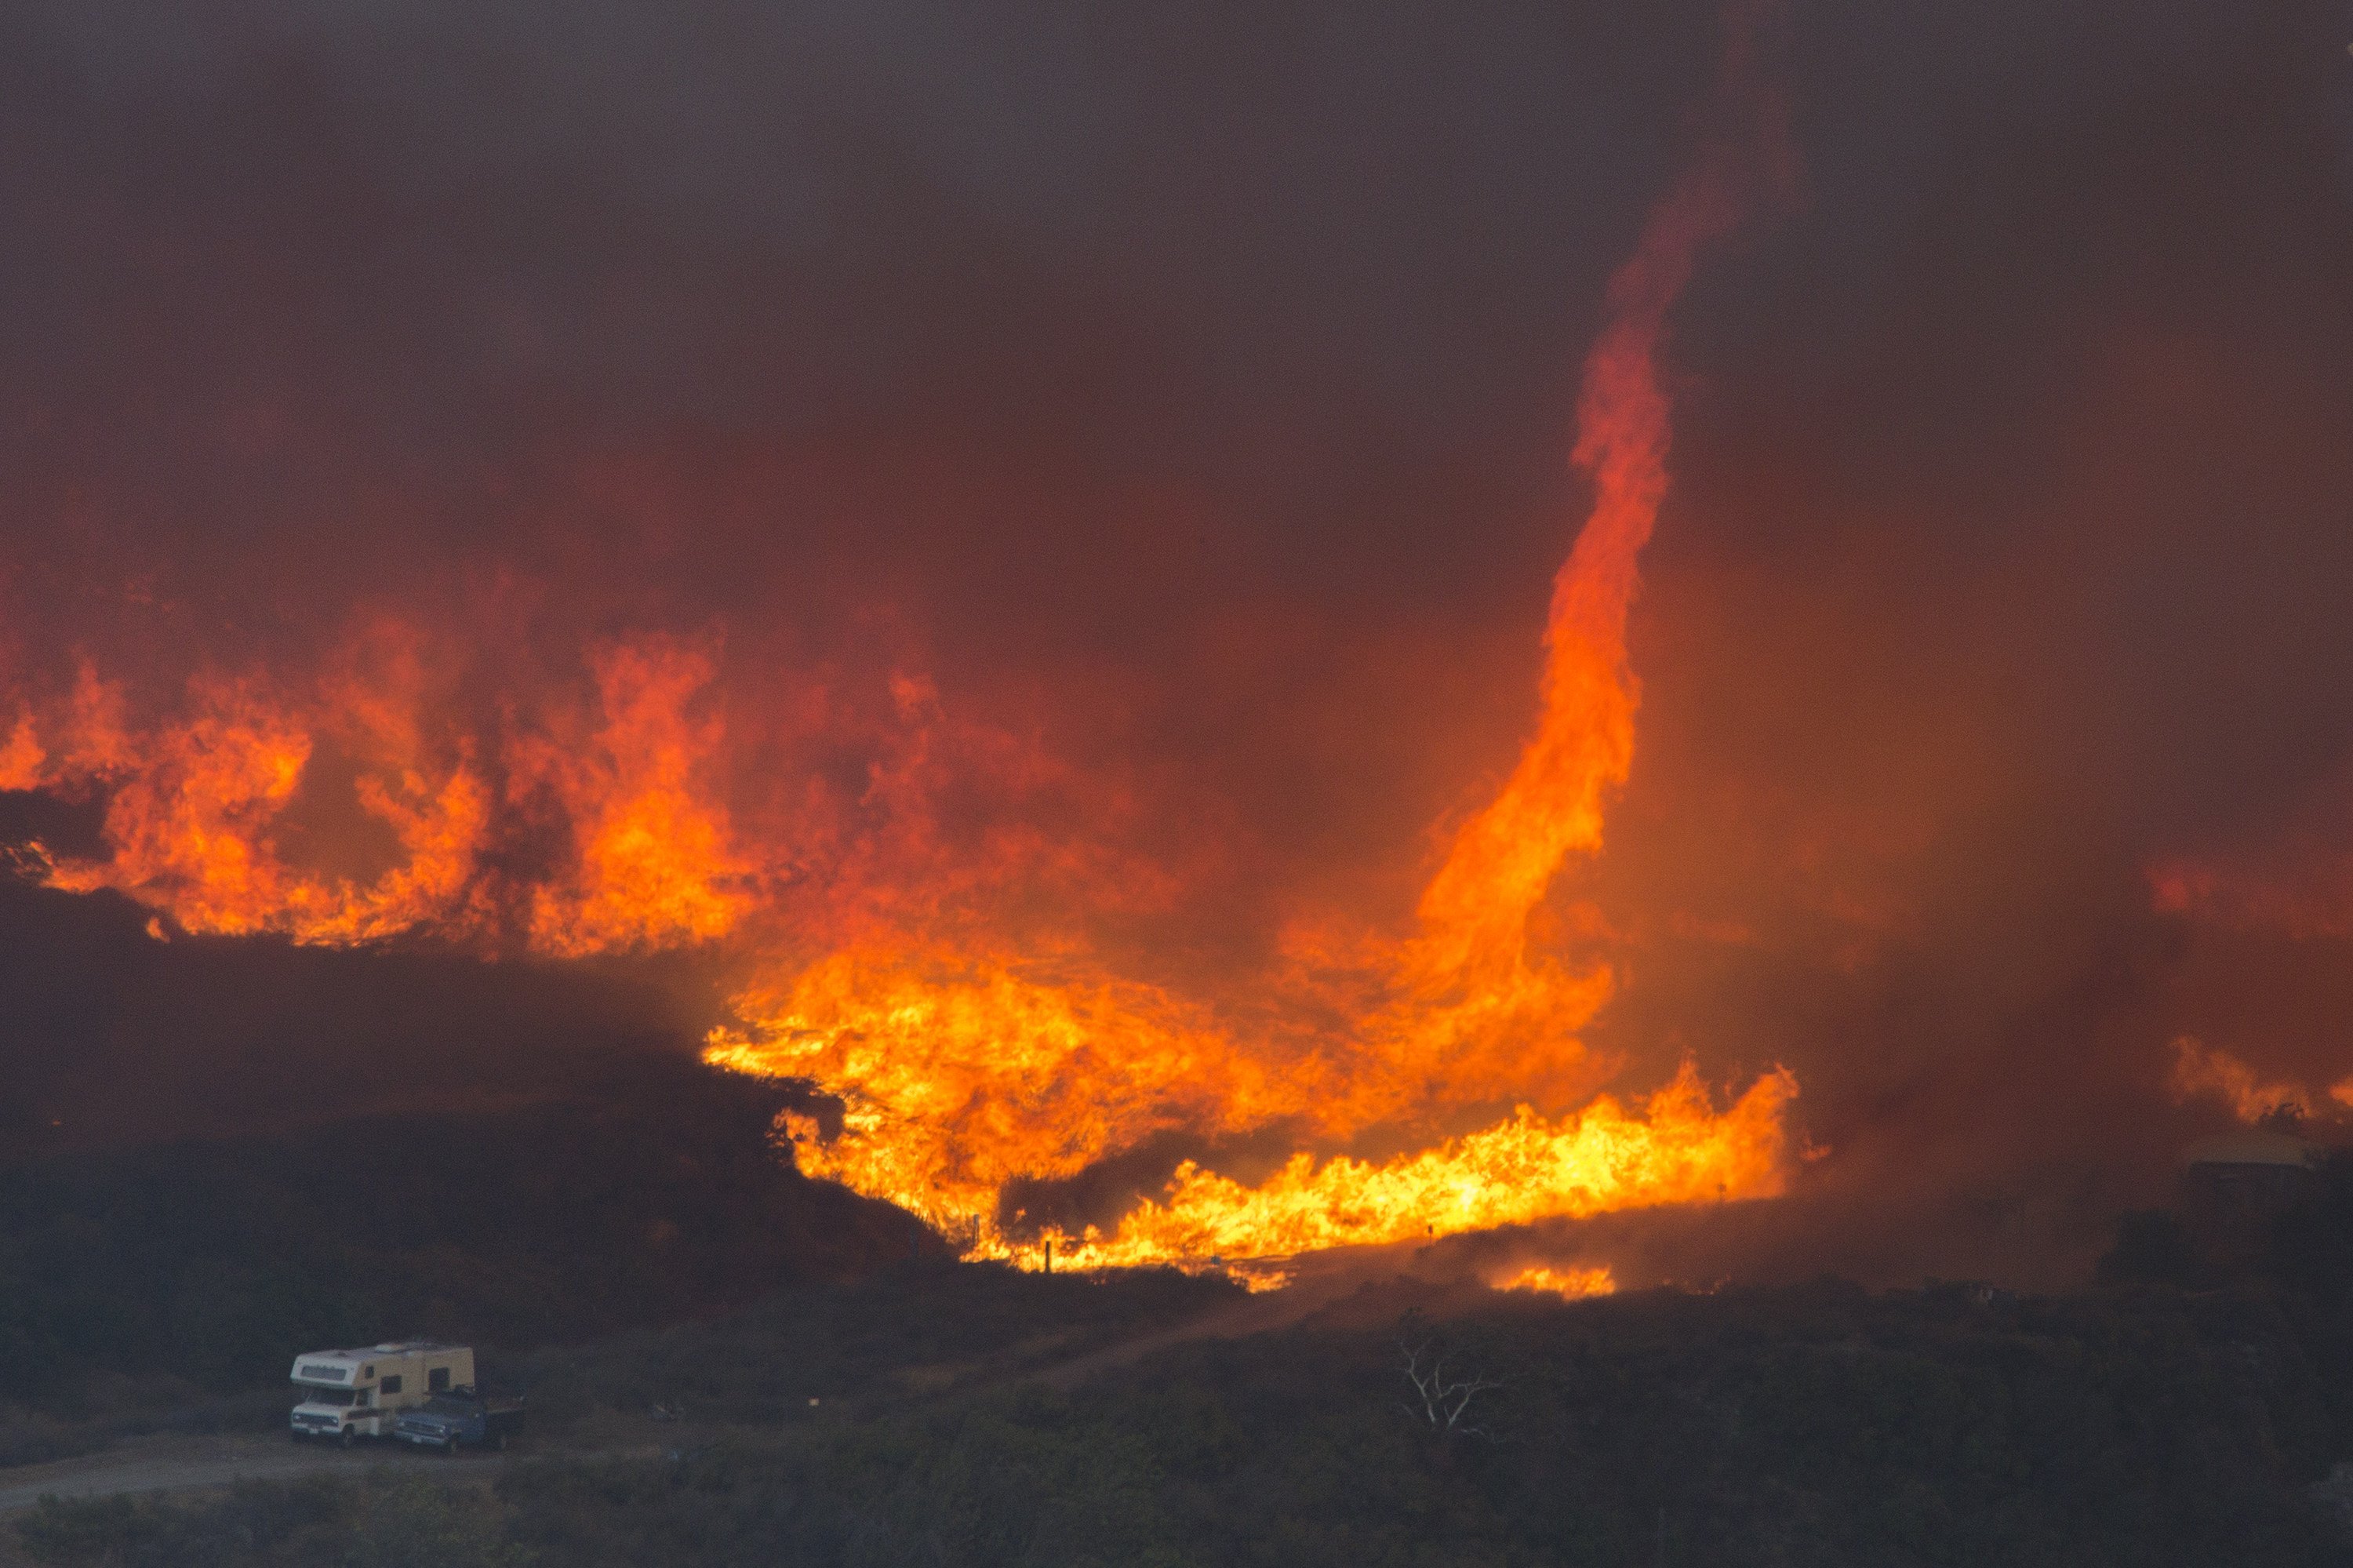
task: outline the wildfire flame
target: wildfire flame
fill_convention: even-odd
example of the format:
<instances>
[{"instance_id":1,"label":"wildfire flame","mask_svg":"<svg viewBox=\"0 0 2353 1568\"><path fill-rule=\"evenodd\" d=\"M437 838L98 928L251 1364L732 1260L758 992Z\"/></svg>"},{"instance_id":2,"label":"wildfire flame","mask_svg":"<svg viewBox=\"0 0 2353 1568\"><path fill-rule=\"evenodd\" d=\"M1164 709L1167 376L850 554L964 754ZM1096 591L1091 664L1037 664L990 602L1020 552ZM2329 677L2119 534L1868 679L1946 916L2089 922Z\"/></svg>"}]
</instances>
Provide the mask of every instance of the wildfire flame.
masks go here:
<instances>
[{"instance_id":1,"label":"wildfire flame","mask_svg":"<svg viewBox=\"0 0 2353 1568\"><path fill-rule=\"evenodd\" d=\"M2264 1082L2250 1065L2223 1050L2207 1046L2194 1037L2183 1035L2174 1040L2175 1062L2169 1084L2177 1102L2209 1097L2227 1106L2238 1120L2252 1125L2284 1113L2300 1120L2324 1119L2353 1113L2353 1076L2345 1077L2320 1092L2291 1081Z\"/></svg>"},{"instance_id":2,"label":"wildfire flame","mask_svg":"<svg viewBox=\"0 0 2353 1568\"><path fill-rule=\"evenodd\" d=\"M708 657L659 639L593 652L596 718L554 713L496 747L497 781L486 768L483 739L436 721L415 635L386 624L362 639L365 654L304 691L207 673L190 681L184 707L144 729L128 722L124 692L87 667L45 722L28 709L12 728L0 788L106 792L107 859L53 858L47 881L69 891L120 890L198 934L280 933L302 943L353 945L429 927L453 936L481 935L499 923L501 891L489 867L502 834L540 815L563 824L570 842L523 891L513 918L533 950L563 956L723 937L750 906L751 866L731 849L726 812L702 792L701 775L723 738L717 726L689 717L693 699L712 675ZM361 822L340 824L344 837L375 838L374 875L336 875L298 866L289 851L311 774L332 754L344 770Z\"/></svg>"},{"instance_id":3,"label":"wildfire flame","mask_svg":"<svg viewBox=\"0 0 2353 1568\"><path fill-rule=\"evenodd\" d=\"M1611 1271L1607 1266L1560 1269L1540 1265L1530 1265L1507 1277L1489 1280L1492 1289L1549 1294L1573 1299L1612 1294L1617 1287Z\"/></svg>"},{"instance_id":4,"label":"wildfire flame","mask_svg":"<svg viewBox=\"0 0 2353 1568\"><path fill-rule=\"evenodd\" d=\"M1303 935L1299 949L1346 976L1325 991L1365 999L1342 1039L1244 1034L1155 988L971 946L928 948L892 936L849 948L736 999L740 1026L715 1031L707 1058L735 1069L810 1080L843 1104L838 1132L797 1113L785 1121L804 1168L912 1208L985 1255L1089 1266L1274 1257L1335 1246L1391 1242L1637 1205L1757 1197L1779 1192L1784 1173L1783 1110L1796 1082L1776 1070L1719 1114L1688 1066L1634 1117L1607 1096L1571 1114L1544 1115L1527 1100L1560 1100L1589 1086L1594 1069L1576 1034L1610 994L1607 966L1573 970L1530 943L1529 925L1568 856L1600 847L1605 801L1631 767L1637 692L1624 641L1638 560L1665 494L1669 408L1655 366L1667 309L1689 275L1697 248L1732 221L1732 207L1712 169L1684 185L1653 215L1637 251L1610 283L1611 322L1587 365L1574 461L1593 478L1596 503L1554 586L1538 729L1494 800L1459 827L1403 940ZM1252 1186L1189 1162L1112 1228L1018 1235L998 1212L1012 1181L1068 1177L1162 1132L1232 1135L1272 1125L1327 1148L1377 1126L1442 1133L1419 1151L1375 1160L1303 1151ZM1437 1124L1444 1107L1519 1098L1503 1122L1449 1137ZM1294 973L1279 978L1277 992L1316 989Z\"/></svg>"},{"instance_id":5,"label":"wildfire flame","mask_svg":"<svg viewBox=\"0 0 2353 1568\"><path fill-rule=\"evenodd\" d=\"M1567 863L1601 849L1606 806L1632 767L1639 693L1625 647L1639 560L1666 493L1670 409L1656 367L1667 315L1703 246L1734 221L1726 178L1713 162L1661 204L1608 290L1609 321L1585 367L1572 461L1592 481L1593 506L1553 585L1535 732L1493 799L1456 827L1404 930L1299 921L1244 1007L1126 976L1067 928L1042 936L1001 915L1014 882L1096 908L1155 897L1155 872L1035 829L1005 831L957 863L925 804L960 764L1017 793L1055 789L1058 770L1031 747L951 721L927 680L901 673L889 683L892 736L854 800L766 801L750 830L728 803L730 736L713 648L658 637L595 645L575 696L468 707L422 631L390 620L367 626L327 674L303 682L201 673L172 710L134 718L130 694L87 664L53 701L23 700L0 747L0 789L104 795L106 856L48 855L53 886L126 894L181 930L355 945L416 930L559 957L724 941L758 960L705 1056L719 1066L808 1082L839 1106L839 1121L793 1112L779 1127L803 1170L902 1205L983 1255L1084 1268L1230 1260L1264 1284L1285 1256L1640 1206L1758 1198L1782 1190L1791 1075L1771 1070L1720 1111L1692 1066L1631 1102L1596 1093L1613 1070L1578 1039L1615 985L1609 963L1532 934ZM1068 1179L1166 1137L1188 1139L1198 1154L1115 1222L1071 1233L1005 1212L1008 1189ZM1255 1183L1218 1172L1216 1150L1252 1139L1294 1151ZM1529 1270L1508 1287L1585 1295L1611 1287L1608 1270ZM338 779L348 806L320 815Z\"/></svg>"}]
</instances>

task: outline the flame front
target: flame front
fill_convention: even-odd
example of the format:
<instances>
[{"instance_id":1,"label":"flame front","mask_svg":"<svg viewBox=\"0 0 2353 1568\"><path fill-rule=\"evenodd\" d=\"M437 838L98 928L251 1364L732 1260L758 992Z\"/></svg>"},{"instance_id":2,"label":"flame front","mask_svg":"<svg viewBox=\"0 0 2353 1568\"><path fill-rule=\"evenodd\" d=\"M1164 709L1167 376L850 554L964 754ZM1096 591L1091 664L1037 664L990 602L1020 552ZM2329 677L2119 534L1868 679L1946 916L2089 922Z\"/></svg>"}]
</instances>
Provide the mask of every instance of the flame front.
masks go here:
<instances>
[{"instance_id":1,"label":"flame front","mask_svg":"<svg viewBox=\"0 0 2353 1568\"><path fill-rule=\"evenodd\" d=\"M1491 1287L1500 1290L1555 1295L1570 1300L1611 1294L1617 1289L1612 1271L1607 1266L1557 1269L1544 1265L1529 1265L1508 1276L1489 1280Z\"/></svg>"},{"instance_id":2,"label":"flame front","mask_svg":"<svg viewBox=\"0 0 2353 1568\"><path fill-rule=\"evenodd\" d=\"M1091 1231L1075 1245L1065 1239L1060 1252L1073 1266L1116 1266L1206 1258L1283 1256L1345 1246L1388 1244L1629 1207L1708 1202L1778 1191L1782 1108L1796 1088L1786 1073L1768 1074L1721 1117L1711 1112L1705 1091L1687 1067L1634 1118L1609 1096L1568 1118L1547 1119L1523 1104L1509 1119L1426 1150L1378 1162L1296 1153L1272 1178L1250 1188L1186 1163L1163 1198L1147 1202L1124 1218L1113 1237Z\"/></svg>"}]
</instances>

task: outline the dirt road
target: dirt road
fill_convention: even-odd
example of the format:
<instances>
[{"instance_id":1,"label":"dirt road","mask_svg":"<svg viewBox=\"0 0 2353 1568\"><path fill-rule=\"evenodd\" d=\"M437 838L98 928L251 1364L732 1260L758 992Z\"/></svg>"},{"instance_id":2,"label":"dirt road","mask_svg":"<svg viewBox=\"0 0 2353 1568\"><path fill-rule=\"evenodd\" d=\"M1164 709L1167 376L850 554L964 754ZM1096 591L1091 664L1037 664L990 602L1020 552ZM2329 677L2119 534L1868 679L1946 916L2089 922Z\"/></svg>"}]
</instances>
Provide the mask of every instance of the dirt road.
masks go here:
<instances>
[{"instance_id":1,"label":"dirt road","mask_svg":"<svg viewBox=\"0 0 2353 1568\"><path fill-rule=\"evenodd\" d=\"M41 1497L88 1498L227 1485L239 1479L283 1479L320 1473L360 1473L379 1466L405 1467L436 1478L480 1477L494 1473L505 1457L495 1455L448 1457L388 1443L349 1449L292 1445L282 1436L218 1436L162 1438L125 1444L100 1453L46 1464L0 1469L0 1513L29 1507Z\"/></svg>"}]
</instances>

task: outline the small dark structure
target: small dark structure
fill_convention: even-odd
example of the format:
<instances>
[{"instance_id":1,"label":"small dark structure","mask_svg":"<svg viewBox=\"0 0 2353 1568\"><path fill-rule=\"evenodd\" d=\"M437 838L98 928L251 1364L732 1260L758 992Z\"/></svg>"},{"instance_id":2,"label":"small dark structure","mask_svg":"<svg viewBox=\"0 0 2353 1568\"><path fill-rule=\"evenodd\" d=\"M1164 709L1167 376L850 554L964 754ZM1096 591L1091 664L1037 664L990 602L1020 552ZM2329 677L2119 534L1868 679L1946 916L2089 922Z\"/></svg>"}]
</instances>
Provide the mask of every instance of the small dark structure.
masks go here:
<instances>
[{"instance_id":1,"label":"small dark structure","mask_svg":"<svg viewBox=\"0 0 2353 1568\"><path fill-rule=\"evenodd\" d=\"M2326 1150L2297 1135L2274 1127L2240 1129L2203 1140L2188 1150L2180 1210L2186 1230L2198 1251L2213 1263L2228 1267L2253 1263L2266 1245L2274 1221L2314 1192Z\"/></svg>"}]
</instances>

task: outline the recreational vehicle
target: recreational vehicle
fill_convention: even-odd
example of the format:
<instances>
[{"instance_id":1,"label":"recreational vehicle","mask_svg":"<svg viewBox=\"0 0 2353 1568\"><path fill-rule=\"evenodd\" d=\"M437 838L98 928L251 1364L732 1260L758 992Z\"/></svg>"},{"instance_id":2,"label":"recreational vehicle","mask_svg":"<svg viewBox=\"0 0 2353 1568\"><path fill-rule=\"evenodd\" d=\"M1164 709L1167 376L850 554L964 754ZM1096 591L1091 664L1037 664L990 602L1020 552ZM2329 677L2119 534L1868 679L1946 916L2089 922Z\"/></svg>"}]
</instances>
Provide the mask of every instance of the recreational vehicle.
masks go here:
<instances>
[{"instance_id":1,"label":"recreational vehicle","mask_svg":"<svg viewBox=\"0 0 2353 1568\"><path fill-rule=\"evenodd\" d=\"M362 1349L318 1351L296 1358L290 1376L301 1402L291 1411L290 1431L294 1441L324 1440L349 1446L359 1438L389 1436L393 1415L456 1388L471 1388L476 1381L472 1349L430 1341L385 1343Z\"/></svg>"}]
</instances>

